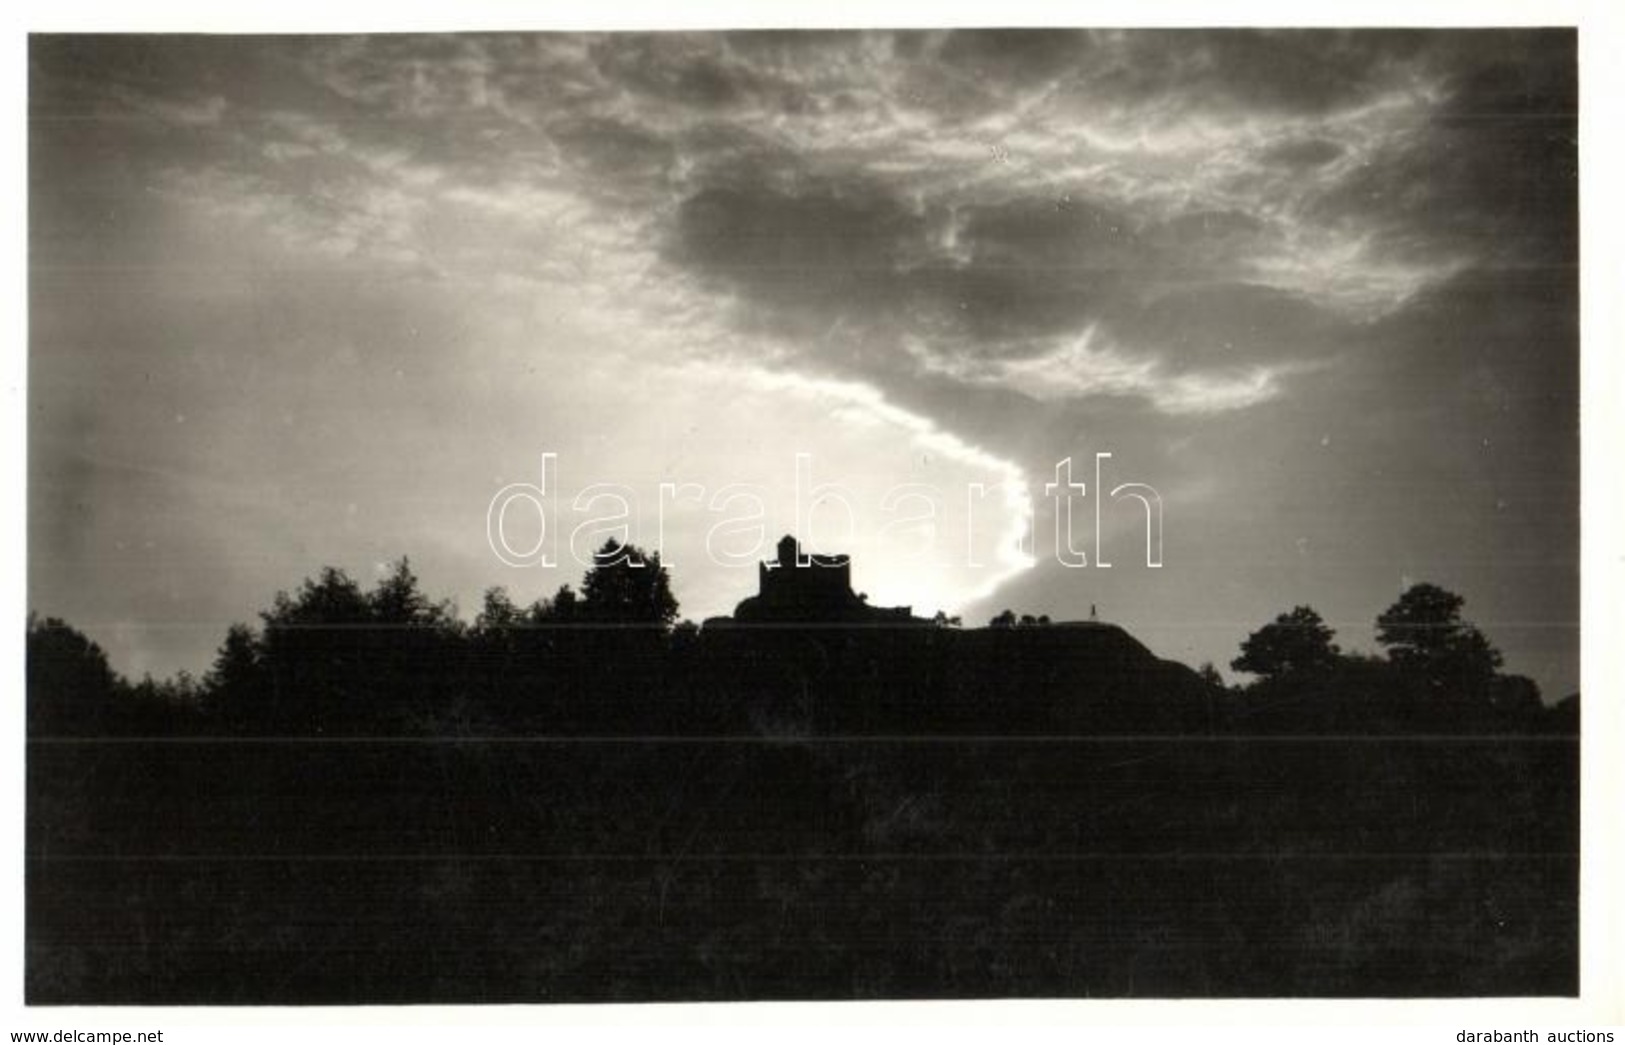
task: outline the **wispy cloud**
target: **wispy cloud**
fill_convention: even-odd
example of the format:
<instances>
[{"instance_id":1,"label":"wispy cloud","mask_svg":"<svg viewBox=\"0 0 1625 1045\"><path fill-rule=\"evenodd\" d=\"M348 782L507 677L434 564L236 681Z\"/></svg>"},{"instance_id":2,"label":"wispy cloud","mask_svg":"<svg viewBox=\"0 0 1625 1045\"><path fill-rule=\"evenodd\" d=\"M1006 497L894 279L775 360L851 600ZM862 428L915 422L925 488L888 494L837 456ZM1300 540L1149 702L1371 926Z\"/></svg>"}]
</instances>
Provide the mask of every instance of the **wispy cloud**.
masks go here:
<instances>
[{"instance_id":1,"label":"wispy cloud","mask_svg":"<svg viewBox=\"0 0 1625 1045\"><path fill-rule=\"evenodd\" d=\"M1240 409L1270 400L1283 392L1282 376L1305 369L1304 362L1252 366L1242 372L1220 370L1172 373L1155 357L1137 356L1107 343L1095 325L1078 335L1030 355L992 359L934 353L918 341L907 342L908 350L926 372L945 375L966 384L1008 389L1040 401L1080 399L1096 396L1126 396L1142 398L1168 414L1204 414Z\"/></svg>"}]
</instances>

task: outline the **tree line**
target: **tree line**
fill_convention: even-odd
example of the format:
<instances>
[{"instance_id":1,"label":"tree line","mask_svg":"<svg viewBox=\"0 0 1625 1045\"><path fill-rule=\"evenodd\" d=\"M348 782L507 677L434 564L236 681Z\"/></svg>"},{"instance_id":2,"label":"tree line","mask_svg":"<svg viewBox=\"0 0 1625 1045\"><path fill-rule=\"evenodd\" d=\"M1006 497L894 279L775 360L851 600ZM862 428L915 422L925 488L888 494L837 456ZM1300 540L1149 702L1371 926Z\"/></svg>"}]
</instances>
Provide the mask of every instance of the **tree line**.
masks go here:
<instances>
[{"instance_id":1,"label":"tree line","mask_svg":"<svg viewBox=\"0 0 1625 1045\"><path fill-rule=\"evenodd\" d=\"M1412 585L1375 619L1376 640L1385 656L1345 653L1334 640L1335 632L1313 608L1300 604L1248 635L1229 667L1258 678L1231 690L1247 706L1242 714L1266 717L1272 711L1334 729L1360 721L1440 729L1578 729L1577 695L1548 713L1537 684L1526 676L1502 673L1503 657L1479 628L1463 617L1464 597L1426 581ZM1208 663L1201 673L1212 685L1221 685L1217 671Z\"/></svg>"},{"instance_id":2,"label":"tree line","mask_svg":"<svg viewBox=\"0 0 1625 1045\"><path fill-rule=\"evenodd\" d=\"M679 605L658 554L608 540L580 583L521 606L502 587L490 588L472 623L424 593L408 559L398 560L369 591L341 569L329 567L273 599L256 626L233 624L205 677L131 682L114 674L101 648L62 620L29 618L27 648L27 717L30 736L216 734L312 736L475 735L535 732L728 733L763 729L764 715L807 715L810 703L871 704L875 713L848 719L882 729L1042 731L1057 718L1039 705L1072 703L1066 723L1105 731L1340 732L1577 730L1577 701L1547 710L1533 681L1500 672L1502 656L1462 614L1463 598L1432 584L1415 584L1376 619L1381 656L1343 653L1321 616L1306 605L1281 614L1246 637L1230 667L1257 678L1245 685L1226 686L1214 668L1149 671L1129 660L1069 660L1065 638L1047 617L1000 612L988 631L1010 637L985 649L958 642L960 618L939 614L921 627L861 635L794 629L722 635L678 619Z\"/></svg>"}]
</instances>

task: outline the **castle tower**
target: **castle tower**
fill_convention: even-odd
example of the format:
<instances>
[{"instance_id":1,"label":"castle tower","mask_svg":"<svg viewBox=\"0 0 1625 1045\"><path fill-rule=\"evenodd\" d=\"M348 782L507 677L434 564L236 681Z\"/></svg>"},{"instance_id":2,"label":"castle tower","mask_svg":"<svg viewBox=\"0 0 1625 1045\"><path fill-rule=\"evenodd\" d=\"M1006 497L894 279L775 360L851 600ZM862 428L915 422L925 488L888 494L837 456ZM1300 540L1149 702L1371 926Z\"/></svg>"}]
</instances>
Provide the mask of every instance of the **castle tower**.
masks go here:
<instances>
[{"instance_id":1,"label":"castle tower","mask_svg":"<svg viewBox=\"0 0 1625 1045\"><path fill-rule=\"evenodd\" d=\"M908 607L886 610L869 607L852 591L850 558L845 555L804 554L795 536L786 534L776 545L777 559L759 563L759 593L739 604L734 617L739 620L859 621L910 619Z\"/></svg>"}]
</instances>

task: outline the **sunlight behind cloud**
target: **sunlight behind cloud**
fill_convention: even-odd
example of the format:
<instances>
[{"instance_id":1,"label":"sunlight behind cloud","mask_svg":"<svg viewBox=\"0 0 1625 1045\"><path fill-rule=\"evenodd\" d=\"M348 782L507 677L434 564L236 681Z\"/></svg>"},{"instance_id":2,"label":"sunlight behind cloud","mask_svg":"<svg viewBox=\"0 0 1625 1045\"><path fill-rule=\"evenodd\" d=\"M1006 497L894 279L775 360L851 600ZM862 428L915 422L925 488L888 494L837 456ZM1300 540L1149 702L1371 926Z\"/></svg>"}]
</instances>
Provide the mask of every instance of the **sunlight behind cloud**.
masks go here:
<instances>
[{"instance_id":1,"label":"sunlight behind cloud","mask_svg":"<svg viewBox=\"0 0 1625 1045\"><path fill-rule=\"evenodd\" d=\"M662 538L681 590L705 614L724 612L754 588L754 558L772 558L771 545L781 533L797 533L811 550L852 554L855 582L878 603L912 604L918 612L951 611L988 593L1033 563L1024 546L1029 536L1028 479L1016 464L963 440L928 419L891 403L872 386L763 369L700 363L657 368L631 396L658 396L663 416L684 420L681 424L652 417L643 437L665 448L657 465L629 462L641 505L651 503L660 483L698 483L709 500L728 487L750 488L763 504L762 546L732 564L706 561L707 533L728 514L696 500L668 502Z\"/></svg>"}]
</instances>

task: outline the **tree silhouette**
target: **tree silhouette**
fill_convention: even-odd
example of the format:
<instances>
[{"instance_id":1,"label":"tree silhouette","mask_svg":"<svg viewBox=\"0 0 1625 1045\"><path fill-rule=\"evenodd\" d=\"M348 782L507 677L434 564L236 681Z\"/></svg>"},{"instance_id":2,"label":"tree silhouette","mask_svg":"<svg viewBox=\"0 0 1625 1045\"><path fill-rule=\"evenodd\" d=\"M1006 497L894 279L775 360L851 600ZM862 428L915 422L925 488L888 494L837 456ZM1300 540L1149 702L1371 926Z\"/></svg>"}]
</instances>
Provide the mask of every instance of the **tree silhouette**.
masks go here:
<instances>
[{"instance_id":1,"label":"tree silhouette","mask_svg":"<svg viewBox=\"0 0 1625 1045\"><path fill-rule=\"evenodd\" d=\"M445 622L450 615L446 605L433 603L419 588L419 580L411 568L408 557L404 556L392 564L388 573L367 597L373 621L386 625L434 626Z\"/></svg>"},{"instance_id":2,"label":"tree silhouette","mask_svg":"<svg viewBox=\"0 0 1625 1045\"><path fill-rule=\"evenodd\" d=\"M1429 583L1415 584L1377 618L1377 641L1387 649L1391 663L1437 688L1450 687L1477 694L1488 684L1502 663L1501 655L1478 629L1461 618L1464 597Z\"/></svg>"},{"instance_id":3,"label":"tree silhouette","mask_svg":"<svg viewBox=\"0 0 1625 1045\"><path fill-rule=\"evenodd\" d=\"M691 620L683 620L675 625L672 631L672 647L678 649L687 649L695 647L699 640L700 626Z\"/></svg>"},{"instance_id":4,"label":"tree silhouette","mask_svg":"<svg viewBox=\"0 0 1625 1045\"><path fill-rule=\"evenodd\" d=\"M1252 633L1241 645L1241 655L1230 663L1235 670L1272 678L1328 669L1336 664L1340 653L1339 647L1330 641L1334 634L1317 612L1307 606L1297 606L1289 613L1278 615L1275 620Z\"/></svg>"},{"instance_id":5,"label":"tree silhouette","mask_svg":"<svg viewBox=\"0 0 1625 1045\"><path fill-rule=\"evenodd\" d=\"M269 633L273 629L289 629L304 626L327 626L370 622L372 615L371 604L357 583L342 569L329 566L322 569L317 580L305 579L297 594L291 596L286 592L278 592L273 601L272 609L261 614Z\"/></svg>"},{"instance_id":6,"label":"tree silhouette","mask_svg":"<svg viewBox=\"0 0 1625 1045\"><path fill-rule=\"evenodd\" d=\"M252 727L268 714L266 676L263 645L247 624L237 623L231 626L209 673L205 678L203 703L206 711L230 728Z\"/></svg>"},{"instance_id":7,"label":"tree silhouette","mask_svg":"<svg viewBox=\"0 0 1625 1045\"><path fill-rule=\"evenodd\" d=\"M189 672L182 670L171 678L156 680L148 673L136 684L120 683L114 702L114 712L108 722L107 732L141 736L183 735L195 732L202 723L199 712L204 712L205 689Z\"/></svg>"},{"instance_id":8,"label":"tree silhouette","mask_svg":"<svg viewBox=\"0 0 1625 1045\"><path fill-rule=\"evenodd\" d=\"M363 697L378 687L365 632L373 620L373 601L343 569L325 566L315 580L307 578L295 595L279 591L270 610L263 612L263 660L269 677L268 708L256 715L267 728L295 733L323 732L337 726L354 727Z\"/></svg>"},{"instance_id":9,"label":"tree silhouette","mask_svg":"<svg viewBox=\"0 0 1625 1045\"><path fill-rule=\"evenodd\" d=\"M518 626L524 620L524 614L512 601L504 587L494 586L484 591L482 608L475 621L474 630L476 635L492 635L506 632Z\"/></svg>"},{"instance_id":10,"label":"tree silhouette","mask_svg":"<svg viewBox=\"0 0 1625 1045\"><path fill-rule=\"evenodd\" d=\"M26 680L27 728L29 735L82 735L104 732L115 710L114 699L118 682L100 646L58 618L39 619L29 616L26 649Z\"/></svg>"},{"instance_id":11,"label":"tree silhouette","mask_svg":"<svg viewBox=\"0 0 1625 1045\"><path fill-rule=\"evenodd\" d=\"M586 573L582 583L582 609L588 619L599 622L636 623L668 626L677 618L678 604L671 590L669 575L660 562L658 553L645 553L632 545L622 545L610 538L594 556L595 566Z\"/></svg>"},{"instance_id":12,"label":"tree silhouette","mask_svg":"<svg viewBox=\"0 0 1625 1045\"><path fill-rule=\"evenodd\" d=\"M580 596L569 584L563 584L551 600L545 599L539 600L532 608L531 613L532 619L538 622L553 620L568 620L579 616L582 609Z\"/></svg>"}]
</instances>

